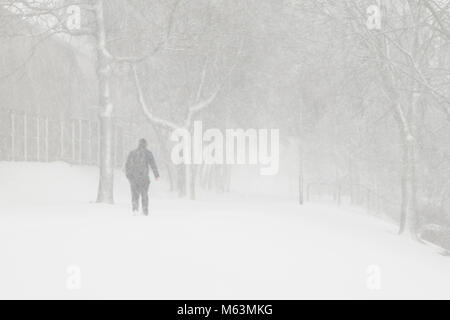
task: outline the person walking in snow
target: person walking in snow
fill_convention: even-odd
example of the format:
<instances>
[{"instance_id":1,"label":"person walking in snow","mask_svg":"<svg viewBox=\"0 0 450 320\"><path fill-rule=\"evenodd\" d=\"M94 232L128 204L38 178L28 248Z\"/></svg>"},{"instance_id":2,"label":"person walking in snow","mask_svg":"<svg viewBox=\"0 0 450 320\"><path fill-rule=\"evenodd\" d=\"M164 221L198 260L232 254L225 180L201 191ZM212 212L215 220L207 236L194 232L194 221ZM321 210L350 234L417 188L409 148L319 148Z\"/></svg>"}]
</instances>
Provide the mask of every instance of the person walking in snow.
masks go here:
<instances>
[{"instance_id":1,"label":"person walking in snow","mask_svg":"<svg viewBox=\"0 0 450 320\"><path fill-rule=\"evenodd\" d=\"M152 152L147 149L147 141L144 139L140 139L138 148L130 153L127 159L125 168L126 174L130 184L132 197L132 210L136 215L139 210L139 201L142 200L142 211L144 215L148 216L148 208L149 200L148 193L150 184L149 171L149 167L151 168L156 179L159 180L159 173Z\"/></svg>"}]
</instances>

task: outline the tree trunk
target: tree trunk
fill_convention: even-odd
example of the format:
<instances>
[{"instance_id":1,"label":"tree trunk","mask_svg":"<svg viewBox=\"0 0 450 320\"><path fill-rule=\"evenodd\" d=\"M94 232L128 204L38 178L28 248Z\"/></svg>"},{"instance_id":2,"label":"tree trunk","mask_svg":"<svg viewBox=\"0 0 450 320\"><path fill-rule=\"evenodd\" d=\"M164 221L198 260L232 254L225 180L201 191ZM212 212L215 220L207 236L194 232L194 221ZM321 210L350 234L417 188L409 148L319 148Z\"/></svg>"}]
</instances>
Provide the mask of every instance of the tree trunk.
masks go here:
<instances>
[{"instance_id":1,"label":"tree trunk","mask_svg":"<svg viewBox=\"0 0 450 320\"><path fill-rule=\"evenodd\" d=\"M97 41L97 68L99 91L100 123L100 172L98 193L97 200L98 203L106 203L111 204L114 202L113 193L114 174L113 143L113 118L112 120L113 107L110 95L110 75L111 71L110 62L106 52L106 34L103 7L103 0L97 0L96 5Z\"/></svg>"},{"instance_id":2,"label":"tree trunk","mask_svg":"<svg viewBox=\"0 0 450 320\"><path fill-rule=\"evenodd\" d=\"M157 126L152 122L150 122L150 125L154 132L157 140L160 152L162 153L161 158L163 158L164 164L165 165L169 181L170 189L172 193L176 188L173 176L172 166L171 168L170 163L170 153L167 148L166 139L162 139L164 135Z\"/></svg>"},{"instance_id":3,"label":"tree trunk","mask_svg":"<svg viewBox=\"0 0 450 320\"><path fill-rule=\"evenodd\" d=\"M225 164L222 165L225 177L224 187L224 191L226 192L230 192L231 188L231 182L232 168L228 166Z\"/></svg>"},{"instance_id":4,"label":"tree trunk","mask_svg":"<svg viewBox=\"0 0 450 320\"><path fill-rule=\"evenodd\" d=\"M169 184L170 192L174 192L175 190L175 184L173 176L172 169L168 163L167 161L164 161L169 181Z\"/></svg>"},{"instance_id":5,"label":"tree trunk","mask_svg":"<svg viewBox=\"0 0 450 320\"><path fill-rule=\"evenodd\" d=\"M186 164L184 165L185 169L185 194L184 194L187 198L191 200L195 200L196 198L196 189L195 191L196 183L196 169L194 164Z\"/></svg>"},{"instance_id":6,"label":"tree trunk","mask_svg":"<svg viewBox=\"0 0 450 320\"><path fill-rule=\"evenodd\" d=\"M403 156L402 158L403 162L402 181L401 185L402 189L401 193L402 195L401 218L399 234L403 234L406 230L413 239L417 240L418 219L417 215L416 204L417 191L416 190L416 149L415 126L415 115L418 104L419 104L420 94L416 92L412 92L410 99L411 110L408 114L404 116L404 120L402 133ZM414 91L419 90L419 88L414 87Z\"/></svg>"},{"instance_id":7,"label":"tree trunk","mask_svg":"<svg viewBox=\"0 0 450 320\"><path fill-rule=\"evenodd\" d=\"M113 195L114 175L113 155L112 130L112 117L102 116L100 118L100 128L101 132L100 147L100 178L98 192L97 203L105 203L112 204L114 201Z\"/></svg>"},{"instance_id":8,"label":"tree trunk","mask_svg":"<svg viewBox=\"0 0 450 320\"><path fill-rule=\"evenodd\" d=\"M186 172L185 164L181 164L176 167L177 171L177 175L176 173L177 179L177 184L178 196L181 198L185 196L186 192L185 187L186 189L186 184L185 180Z\"/></svg>"},{"instance_id":9,"label":"tree trunk","mask_svg":"<svg viewBox=\"0 0 450 320\"><path fill-rule=\"evenodd\" d=\"M407 171L408 173L407 164L408 159L407 152L407 148L405 143L403 143L402 167L401 180L401 198L400 219L399 234L403 234L404 233L406 228L407 210Z\"/></svg>"},{"instance_id":10,"label":"tree trunk","mask_svg":"<svg viewBox=\"0 0 450 320\"><path fill-rule=\"evenodd\" d=\"M198 169L196 165L191 165L191 185L190 192L189 196L190 200L196 200L196 193L197 169Z\"/></svg>"},{"instance_id":11,"label":"tree trunk","mask_svg":"<svg viewBox=\"0 0 450 320\"><path fill-rule=\"evenodd\" d=\"M417 237L417 233L418 223L416 207L416 195L415 158L415 141L409 136L404 143L403 152L403 167L401 187L402 188L401 193L402 198L401 203L401 214L399 234L403 234L406 230L415 240Z\"/></svg>"},{"instance_id":12,"label":"tree trunk","mask_svg":"<svg viewBox=\"0 0 450 320\"><path fill-rule=\"evenodd\" d=\"M194 200L195 198L193 188L193 182L192 184L193 176L192 164L186 164L184 165L185 169L185 196L189 199Z\"/></svg>"}]
</instances>

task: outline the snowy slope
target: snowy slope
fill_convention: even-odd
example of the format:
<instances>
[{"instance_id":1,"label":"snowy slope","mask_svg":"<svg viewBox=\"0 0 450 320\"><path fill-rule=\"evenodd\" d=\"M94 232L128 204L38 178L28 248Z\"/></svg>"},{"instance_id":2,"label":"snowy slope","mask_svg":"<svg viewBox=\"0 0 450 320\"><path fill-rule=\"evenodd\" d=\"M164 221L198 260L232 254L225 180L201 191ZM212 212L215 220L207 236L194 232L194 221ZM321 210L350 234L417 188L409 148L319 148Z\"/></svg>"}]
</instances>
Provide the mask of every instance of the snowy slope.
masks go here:
<instances>
[{"instance_id":1,"label":"snowy slope","mask_svg":"<svg viewBox=\"0 0 450 320\"><path fill-rule=\"evenodd\" d=\"M228 196L215 195L215 200L186 201L177 199L166 192L168 186L163 183L152 183L151 217L132 217L129 212L127 183L119 171L116 178L116 206L94 204L97 181L97 169L87 167L74 167L61 163L50 164L0 163L0 255L0 298L204 298L268 298L450 298L450 259L439 255L429 248L395 235L393 226L366 215L326 206L310 205L301 207L283 198ZM71 266L80 272L79 289L66 285L73 275ZM380 288L371 286L371 265L379 269Z\"/></svg>"}]
</instances>

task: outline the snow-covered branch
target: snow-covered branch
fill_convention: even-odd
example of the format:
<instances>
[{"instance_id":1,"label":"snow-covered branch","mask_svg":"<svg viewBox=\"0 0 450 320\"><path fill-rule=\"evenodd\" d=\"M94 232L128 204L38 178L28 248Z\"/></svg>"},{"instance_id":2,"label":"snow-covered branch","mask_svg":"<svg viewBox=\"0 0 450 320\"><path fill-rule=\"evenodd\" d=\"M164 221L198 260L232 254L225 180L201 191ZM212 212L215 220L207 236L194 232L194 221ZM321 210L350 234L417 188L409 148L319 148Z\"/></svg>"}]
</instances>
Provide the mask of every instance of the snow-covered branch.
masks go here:
<instances>
[{"instance_id":1,"label":"snow-covered branch","mask_svg":"<svg viewBox=\"0 0 450 320\"><path fill-rule=\"evenodd\" d=\"M150 121L156 124L166 128L174 130L179 128L181 126L179 126L172 122L158 117L154 115L151 111L149 106L147 105L146 100L144 96L143 91L135 65L133 65L132 68L133 71L134 81L136 88L138 96L138 101L144 113Z\"/></svg>"}]
</instances>

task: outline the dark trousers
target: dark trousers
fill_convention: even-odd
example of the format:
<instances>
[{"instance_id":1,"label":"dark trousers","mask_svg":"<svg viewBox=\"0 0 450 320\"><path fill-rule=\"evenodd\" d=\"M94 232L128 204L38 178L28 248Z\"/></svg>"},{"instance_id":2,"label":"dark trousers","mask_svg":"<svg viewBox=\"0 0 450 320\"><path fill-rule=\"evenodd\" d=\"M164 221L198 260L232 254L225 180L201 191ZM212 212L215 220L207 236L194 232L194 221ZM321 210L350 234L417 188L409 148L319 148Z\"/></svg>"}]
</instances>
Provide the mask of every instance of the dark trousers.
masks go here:
<instances>
[{"instance_id":1,"label":"dark trousers","mask_svg":"<svg viewBox=\"0 0 450 320\"><path fill-rule=\"evenodd\" d=\"M132 205L133 211L138 211L139 209L139 204L140 198L142 201L142 210L144 215L148 215L148 209L149 199L148 195L150 182L149 180L130 180L131 191L132 197Z\"/></svg>"}]
</instances>

